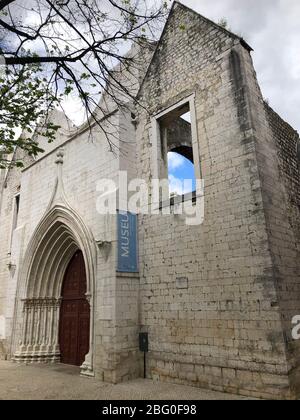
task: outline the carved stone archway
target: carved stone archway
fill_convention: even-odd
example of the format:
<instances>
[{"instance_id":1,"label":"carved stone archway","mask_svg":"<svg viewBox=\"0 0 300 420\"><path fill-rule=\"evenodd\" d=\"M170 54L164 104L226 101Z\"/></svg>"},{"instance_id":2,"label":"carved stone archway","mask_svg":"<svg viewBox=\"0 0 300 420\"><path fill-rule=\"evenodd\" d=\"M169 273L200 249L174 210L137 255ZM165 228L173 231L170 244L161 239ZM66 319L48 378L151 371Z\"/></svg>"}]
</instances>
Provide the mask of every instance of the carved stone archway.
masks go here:
<instances>
[{"instance_id":1,"label":"carved stone archway","mask_svg":"<svg viewBox=\"0 0 300 420\"><path fill-rule=\"evenodd\" d=\"M22 282L24 286L23 307L23 315L21 343L13 358L17 361L32 362L60 362L60 352L58 339L59 327L59 319L62 285L65 272L72 257L77 250L81 250L84 258L87 283L87 291L86 296L91 306L90 350L82 367L82 374L92 375L93 369L94 306L93 302L96 253L94 242L91 234L78 214L72 210L61 205L56 205L47 214L40 223L34 233L26 252L21 273Z\"/></svg>"}]
</instances>

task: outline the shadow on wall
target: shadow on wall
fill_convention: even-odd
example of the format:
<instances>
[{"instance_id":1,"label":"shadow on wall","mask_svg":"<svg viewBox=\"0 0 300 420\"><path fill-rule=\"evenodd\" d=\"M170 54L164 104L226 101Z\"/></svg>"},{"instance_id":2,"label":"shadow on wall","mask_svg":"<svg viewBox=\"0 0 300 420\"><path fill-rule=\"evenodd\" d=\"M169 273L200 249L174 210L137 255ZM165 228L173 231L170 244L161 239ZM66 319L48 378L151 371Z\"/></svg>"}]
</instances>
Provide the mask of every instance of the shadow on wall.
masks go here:
<instances>
[{"instance_id":1,"label":"shadow on wall","mask_svg":"<svg viewBox=\"0 0 300 420\"><path fill-rule=\"evenodd\" d=\"M1 315L0 318L0 340L4 340L5 338L5 317Z\"/></svg>"},{"instance_id":2,"label":"shadow on wall","mask_svg":"<svg viewBox=\"0 0 300 420\"><path fill-rule=\"evenodd\" d=\"M1 359L3 360L7 358L4 346L5 334L5 318L4 316L0 316L0 361Z\"/></svg>"}]
</instances>

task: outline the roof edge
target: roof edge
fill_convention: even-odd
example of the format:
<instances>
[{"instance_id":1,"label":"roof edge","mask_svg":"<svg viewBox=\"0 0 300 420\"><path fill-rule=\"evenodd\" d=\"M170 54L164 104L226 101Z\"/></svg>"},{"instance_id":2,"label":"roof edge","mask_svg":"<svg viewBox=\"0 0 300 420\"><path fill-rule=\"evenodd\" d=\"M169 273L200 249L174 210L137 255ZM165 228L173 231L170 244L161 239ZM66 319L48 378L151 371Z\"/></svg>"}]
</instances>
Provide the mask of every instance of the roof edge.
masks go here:
<instances>
[{"instance_id":1,"label":"roof edge","mask_svg":"<svg viewBox=\"0 0 300 420\"><path fill-rule=\"evenodd\" d=\"M296 129L279 114L269 103L265 98L263 101L265 108L267 108L267 110L273 113L277 118L281 120L282 123L289 127L290 130L294 132L296 137L300 139L300 135L297 129Z\"/></svg>"},{"instance_id":2,"label":"roof edge","mask_svg":"<svg viewBox=\"0 0 300 420\"><path fill-rule=\"evenodd\" d=\"M243 38L224 28L213 21L207 18L191 8L183 4L179 0L175 0L172 5L170 9L169 14L165 23L163 30L159 39L156 43L156 48L155 46L154 52L146 72L136 96L136 100L139 97L145 80L146 80L148 74L152 63L157 53L162 40L166 31L169 21L176 6L182 7L191 12L200 16L203 20L217 28L217 29L222 31L228 35L232 38L237 39L244 48L250 53L253 49Z\"/></svg>"},{"instance_id":3,"label":"roof edge","mask_svg":"<svg viewBox=\"0 0 300 420\"><path fill-rule=\"evenodd\" d=\"M221 26L212 20L206 17L200 13L196 11L190 7L185 5L179 1L175 0L170 11L170 15L173 10L173 9L176 4L196 14L202 18L204 20L225 33L228 35L237 39L242 43L240 44L250 52L254 50L253 49L246 41L246 40L233 32Z\"/></svg>"}]
</instances>

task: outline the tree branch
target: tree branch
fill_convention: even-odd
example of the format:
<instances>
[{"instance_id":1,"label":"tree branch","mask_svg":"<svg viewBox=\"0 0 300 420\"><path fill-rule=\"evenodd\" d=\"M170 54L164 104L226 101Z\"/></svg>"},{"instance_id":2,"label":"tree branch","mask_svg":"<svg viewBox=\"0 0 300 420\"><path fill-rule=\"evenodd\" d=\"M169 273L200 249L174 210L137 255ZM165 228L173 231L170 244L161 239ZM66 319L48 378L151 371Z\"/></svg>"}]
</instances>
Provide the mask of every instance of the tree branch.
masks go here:
<instances>
[{"instance_id":1,"label":"tree branch","mask_svg":"<svg viewBox=\"0 0 300 420\"><path fill-rule=\"evenodd\" d=\"M0 0L0 10L2 10L9 5L15 1L16 0Z\"/></svg>"},{"instance_id":2,"label":"tree branch","mask_svg":"<svg viewBox=\"0 0 300 420\"><path fill-rule=\"evenodd\" d=\"M73 93L81 100L86 116L86 124L92 137L92 127L97 125L106 137L111 150L118 146L119 139L116 135L114 120L108 119L103 120L103 116L111 114L112 109L122 109L135 102L135 95L141 74L140 70L145 68L143 56L139 57L127 54L131 44L136 44L155 33L157 22L162 22L167 12L164 6L149 8L146 0L125 1L113 0L102 1L98 0L31 0L27 7L25 1L7 0L0 0L0 11L7 7L8 17L0 19L0 29L6 40L1 45L7 66L7 72L0 86L0 119L0 143L9 154L17 147L35 155L39 153L37 137L25 139L15 139L15 132L20 127L32 134L32 127L39 125L41 116L48 120L49 112L56 107L63 107L63 98ZM55 137L55 130L48 127L43 131L51 142ZM1 118L7 125L1 123Z\"/></svg>"},{"instance_id":3,"label":"tree branch","mask_svg":"<svg viewBox=\"0 0 300 420\"><path fill-rule=\"evenodd\" d=\"M8 24L1 19L0 20L0 25L4 28L15 34L20 35L18 36L24 37L28 39L33 40L35 39L34 36L32 36Z\"/></svg>"}]
</instances>

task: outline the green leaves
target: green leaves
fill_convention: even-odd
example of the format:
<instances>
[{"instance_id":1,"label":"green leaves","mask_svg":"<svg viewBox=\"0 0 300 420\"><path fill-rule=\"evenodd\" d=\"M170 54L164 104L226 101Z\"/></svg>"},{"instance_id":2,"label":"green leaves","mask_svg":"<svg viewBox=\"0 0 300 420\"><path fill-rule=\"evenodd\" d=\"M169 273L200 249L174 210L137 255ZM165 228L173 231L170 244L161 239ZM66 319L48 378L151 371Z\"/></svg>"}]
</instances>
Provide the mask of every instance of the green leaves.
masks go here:
<instances>
[{"instance_id":1,"label":"green leaves","mask_svg":"<svg viewBox=\"0 0 300 420\"><path fill-rule=\"evenodd\" d=\"M223 18L220 19L218 23L218 25L225 29L230 31L231 30L229 26L228 21L227 19L223 17Z\"/></svg>"},{"instance_id":2,"label":"green leaves","mask_svg":"<svg viewBox=\"0 0 300 420\"><path fill-rule=\"evenodd\" d=\"M73 87L71 86L66 86L64 92L65 95L69 95L73 90Z\"/></svg>"},{"instance_id":3,"label":"green leaves","mask_svg":"<svg viewBox=\"0 0 300 420\"><path fill-rule=\"evenodd\" d=\"M165 22L171 0L163 0L149 4L135 0L114 0L107 2L95 0L82 0L75 2L66 0L56 1L46 1L32 0L30 6L24 2L18 2L20 10L24 9L29 18L26 24L20 19L10 17L11 24L3 31L3 41L0 47L0 53L5 59L9 70L4 77L0 73L0 164L7 161L5 157L19 147L34 156L40 152L35 140L40 134L52 142L55 138L57 127L47 124L47 116L52 109L69 95L77 96L83 104L87 118L94 120L106 136L111 148L111 134L98 117L97 108L102 112L102 105L98 101L97 95L104 94L118 107L123 107L127 100L135 100L136 78L134 68L140 66L138 58L130 62L126 52L129 44L140 45L143 39L152 41L157 35L161 24ZM23 134L20 139L17 134L21 129ZM128 75L122 73L124 68Z\"/></svg>"},{"instance_id":4,"label":"green leaves","mask_svg":"<svg viewBox=\"0 0 300 420\"><path fill-rule=\"evenodd\" d=\"M80 79L81 80L86 80L90 78L92 76L90 74L86 73L82 73Z\"/></svg>"},{"instance_id":5,"label":"green leaves","mask_svg":"<svg viewBox=\"0 0 300 420\"><path fill-rule=\"evenodd\" d=\"M40 68L36 65L29 65L16 70L15 72L7 71L4 77L0 78L0 168L6 167L12 164L7 159L7 155L12 154L17 147L23 150L30 156L37 156L42 150L39 146L36 140L39 135L48 138L49 142L53 141L59 127L45 120L45 114L50 112L60 101L49 88L45 78L40 73ZM23 162L18 161L12 163L21 168ZM22 136L17 135L22 129Z\"/></svg>"}]
</instances>

